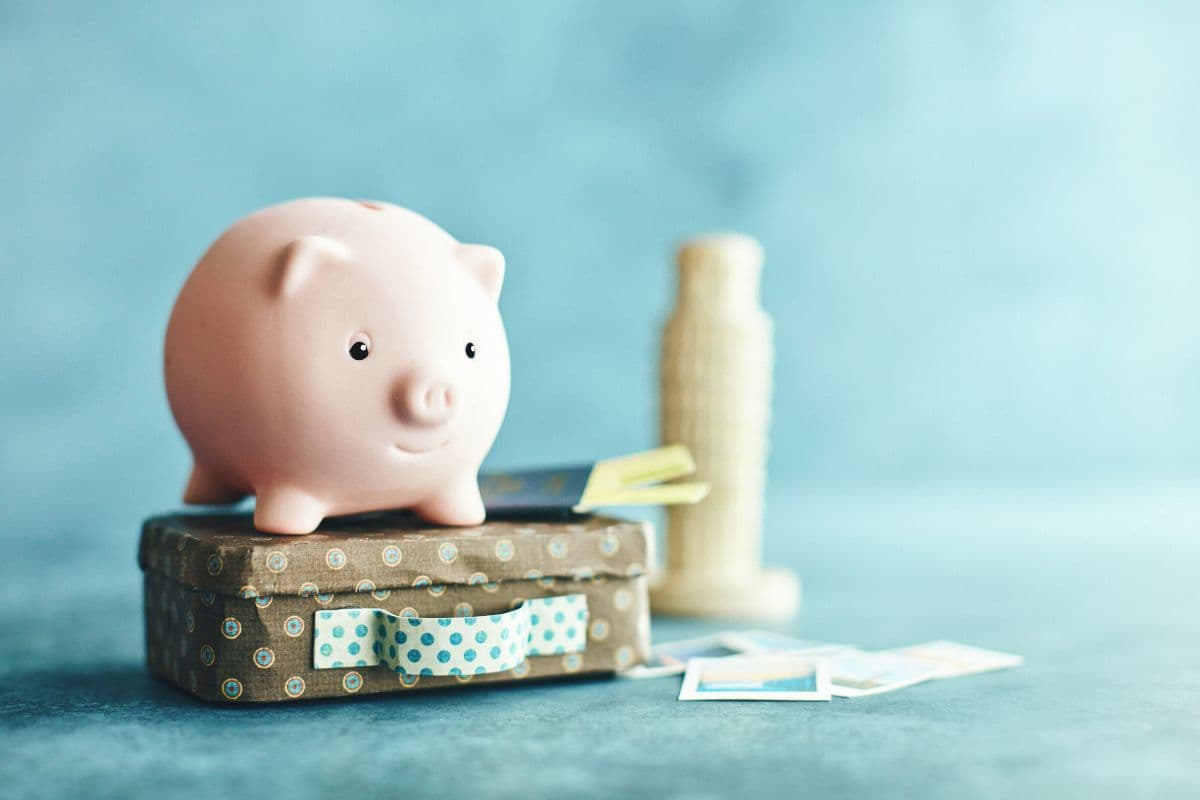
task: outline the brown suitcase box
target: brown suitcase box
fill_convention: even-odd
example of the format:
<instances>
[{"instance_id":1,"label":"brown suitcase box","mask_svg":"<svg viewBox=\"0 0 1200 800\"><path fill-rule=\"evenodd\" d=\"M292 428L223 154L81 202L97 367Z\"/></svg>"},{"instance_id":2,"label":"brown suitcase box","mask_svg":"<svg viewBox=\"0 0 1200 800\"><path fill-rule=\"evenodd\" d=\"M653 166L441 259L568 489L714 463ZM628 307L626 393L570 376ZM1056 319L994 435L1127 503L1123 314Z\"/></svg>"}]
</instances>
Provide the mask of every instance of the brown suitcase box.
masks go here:
<instances>
[{"instance_id":1,"label":"brown suitcase box","mask_svg":"<svg viewBox=\"0 0 1200 800\"><path fill-rule=\"evenodd\" d=\"M512 680L615 672L642 662L649 654L649 617L646 583L651 543L647 525L597 515L561 521L496 521L472 528L434 527L402 512L329 520L314 534L285 538L254 532L249 514L171 514L145 521L138 556L144 574L147 659L151 671L205 701L283 701Z\"/></svg>"}]
</instances>

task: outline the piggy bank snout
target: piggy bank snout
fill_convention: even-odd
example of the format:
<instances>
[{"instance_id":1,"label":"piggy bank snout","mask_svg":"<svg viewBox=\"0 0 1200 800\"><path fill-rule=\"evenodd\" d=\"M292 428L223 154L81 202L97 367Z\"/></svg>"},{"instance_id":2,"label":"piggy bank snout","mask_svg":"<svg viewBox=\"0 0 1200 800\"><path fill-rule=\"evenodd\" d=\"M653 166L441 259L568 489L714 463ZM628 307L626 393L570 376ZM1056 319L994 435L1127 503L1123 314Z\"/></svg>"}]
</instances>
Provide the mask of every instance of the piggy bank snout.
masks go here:
<instances>
[{"instance_id":1,"label":"piggy bank snout","mask_svg":"<svg viewBox=\"0 0 1200 800\"><path fill-rule=\"evenodd\" d=\"M415 425L430 427L443 425L450 421L456 413L458 405L458 389L452 381L446 378L419 371L401 380L395 393L396 411L404 422Z\"/></svg>"}]
</instances>

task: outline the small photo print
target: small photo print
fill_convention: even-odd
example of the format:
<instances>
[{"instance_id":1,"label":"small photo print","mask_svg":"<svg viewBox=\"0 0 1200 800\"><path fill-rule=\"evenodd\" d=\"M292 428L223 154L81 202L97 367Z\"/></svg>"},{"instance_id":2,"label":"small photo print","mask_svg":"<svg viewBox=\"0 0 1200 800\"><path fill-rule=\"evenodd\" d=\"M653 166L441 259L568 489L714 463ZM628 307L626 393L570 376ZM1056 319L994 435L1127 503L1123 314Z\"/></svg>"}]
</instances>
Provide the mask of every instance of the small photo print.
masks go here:
<instances>
[{"instance_id":1,"label":"small photo print","mask_svg":"<svg viewBox=\"0 0 1200 800\"><path fill-rule=\"evenodd\" d=\"M651 651L651 657L643 664L620 673L621 677L636 678L647 678L681 674L685 671L688 661L695 658L721 658L755 651L753 647L735 640L730 633L719 633L711 635L670 642L654 646Z\"/></svg>"},{"instance_id":2,"label":"small photo print","mask_svg":"<svg viewBox=\"0 0 1200 800\"><path fill-rule=\"evenodd\" d=\"M679 697L680 701L699 700L825 701L831 700L829 675L823 661L790 653L752 653L722 658L694 658L689 661Z\"/></svg>"},{"instance_id":3,"label":"small photo print","mask_svg":"<svg viewBox=\"0 0 1200 800\"><path fill-rule=\"evenodd\" d=\"M847 651L829 659L830 676L833 695L841 697L860 697L888 692L914 685L937 677L937 669L927 662L890 652Z\"/></svg>"},{"instance_id":4,"label":"small photo print","mask_svg":"<svg viewBox=\"0 0 1200 800\"><path fill-rule=\"evenodd\" d=\"M941 640L895 649L891 652L926 662L934 666L937 672L935 677L940 678L955 677L1022 666L1024 660L1021 655L985 649L948 641Z\"/></svg>"},{"instance_id":5,"label":"small photo print","mask_svg":"<svg viewBox=\"0 0 1200 800\"><path fill-rule=\"evenodd\" d=\"M754 629L727 634L727 643L742 647L748 652L780 652L801 653L811 656L827 656L855 648L850 645L825 642L803 639L770 631Z\"/></svg>"},{"instance_id":6,"label":"small photo print","mask_svg":"<svg viewBox=\"0 0 1200 800\"><path fill-rule=\"evenodd\" d=\"M748 651L726 640L724 634L712 637L673 643L652 650L652 657L650 663L683 667L693 658L721 658L746 652Z\"/></svg>"}]
</instances>

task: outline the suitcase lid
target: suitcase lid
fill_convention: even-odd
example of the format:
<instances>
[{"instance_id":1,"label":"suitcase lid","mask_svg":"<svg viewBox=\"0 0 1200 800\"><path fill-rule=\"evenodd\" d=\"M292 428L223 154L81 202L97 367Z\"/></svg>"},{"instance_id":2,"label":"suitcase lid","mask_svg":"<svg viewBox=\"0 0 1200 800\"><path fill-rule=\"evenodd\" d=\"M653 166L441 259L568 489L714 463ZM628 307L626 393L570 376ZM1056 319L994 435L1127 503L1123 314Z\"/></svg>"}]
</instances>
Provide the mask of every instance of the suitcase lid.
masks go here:
<instances>
[{"instance_id":1,"label":"suitcase lid","mask_svg":"<svg viewBox=\"0 0 1200 800\"><path fill-rule=\"evenodd\" d=\"M653 551L650 525L603 516L583 516L564 520L500 520L469 528L435 527L404 511L329 519L314 533L301 536L281 536L255 532L250 514L167 514L144 521L139 549L139 565L193 589L249 598L285 594L315 594L378 590L450 584L479 584L546 577L583 579L600 576L628 577L645 574Z\"/></svg>"}]
</instances>

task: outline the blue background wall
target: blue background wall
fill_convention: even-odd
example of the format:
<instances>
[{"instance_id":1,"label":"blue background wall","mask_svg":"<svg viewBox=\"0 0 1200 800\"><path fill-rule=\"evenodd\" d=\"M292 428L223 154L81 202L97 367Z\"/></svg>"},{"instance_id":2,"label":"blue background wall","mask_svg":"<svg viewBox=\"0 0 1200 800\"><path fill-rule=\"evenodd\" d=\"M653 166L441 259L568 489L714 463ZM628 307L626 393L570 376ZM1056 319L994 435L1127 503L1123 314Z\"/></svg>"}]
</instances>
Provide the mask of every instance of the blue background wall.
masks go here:
<instances>
[{"instance_id":1,"label":"blue background wall","mask_svg":"<svg viewBox=\"0 0 1200 800\"><path fill-rule=\"evenodd\" d=\"M228 223L259 206L311 193L387 199L421 210L461 238L495 244L510 258L503 303L515 361L511 411L490 463L515 464L633 451L655 442L657 328L672 299L671 247L685 234L715 228L748 230L766 245L765 304L777 321L778 366L771 491L831 486L1095 484L1185 477L1200 469L1200 93L1200 10L1194 4L776 3L225 3L201 12L180 4L7 4L0 5L0 516L3 534L28 544L81 539L119 544L126 559L139 518L175 503L188 463L161 391L160 343L172 299L197 256Z\"/></svg>"}]
</instances>

